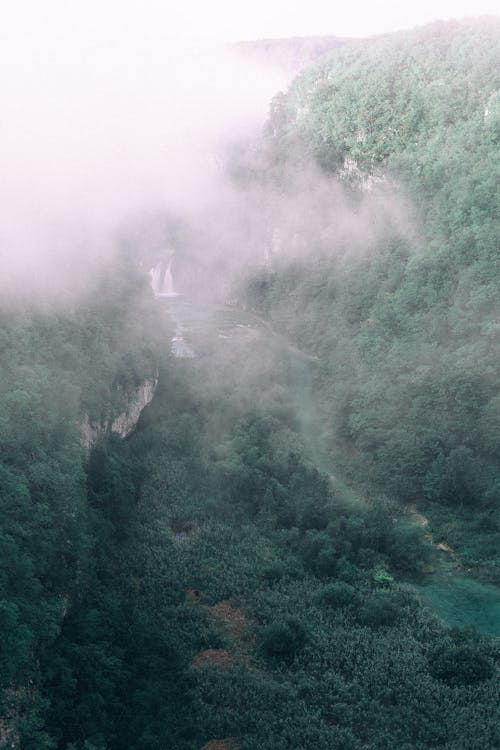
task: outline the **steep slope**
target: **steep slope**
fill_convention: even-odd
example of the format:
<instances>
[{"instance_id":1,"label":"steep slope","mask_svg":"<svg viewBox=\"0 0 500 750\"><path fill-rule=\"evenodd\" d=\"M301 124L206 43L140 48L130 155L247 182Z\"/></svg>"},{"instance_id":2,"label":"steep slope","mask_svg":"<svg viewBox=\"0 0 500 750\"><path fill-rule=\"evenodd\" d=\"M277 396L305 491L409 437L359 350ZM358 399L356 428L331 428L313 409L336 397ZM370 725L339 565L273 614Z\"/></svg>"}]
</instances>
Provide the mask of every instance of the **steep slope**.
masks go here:
<instances>
[{"instance_id":1,"label":"steep slope","mask_svg":"<svg viewBox=\"0 0 500 750\"><path fill-rule=\"evenodd\" d=\"M47 706L40 683L47 681L54 640L81 595L90 574L92 556L103 530L96 530L96 509L89 503L86 470L88 453L82 444L81 424L88 418L102 426L126 410L140 383L152 375L158 358L158 321L151 325L152 302L142 274L121 257L105 269L104 277L96 279L94 289L61 305L19 298L16 306L4 301L0 314L1 383L0 390L0 542L2 565L0 580L1 675L0 682L0 746L44 748L54 746L42 729L42 715ZM121 478L115 477L116 492L134 494L123 466Z\"/></svg>"},{"instance_id":2,"label":"steep slope","mask_svg":"<svg viewBox=\"0 0 500 750\"><path fill-rule=\"evenodd\" d=\"M500 62L499 21L493 18L467 22L438 23L407 34L398 34L349 45L331 54L300 76L285 95L275 100L268 130L267 180L287 185L287 175L310 170L311 161L346 189L355 208L375 194L386 212L401 199L405 200L407 229L390 226L374 235L369 225L364 225L365 240L352 249L318 242L318 235L330 229L327 216L324 225L302 241L307 245L307 259L287 261L286 230L282 253L275 258L273 270L261 273L246 289L246 304L268 312L273 321L321 358L317 383L326 417L324 428L333 464L356 483L386 491L404 503L444 505L475 522L483 551L462 549L469 565L478 562L476 555L490 560L489 569L492 575L499 538L498 396L500 267L498 249L500 163L498 94ZM448 529L456 542L464 543L459 530ZM337 214L332 204L331 222Z\"/></svg>"},{"instance_id":3,"label":"steep slope","mask_svg":"<svg viewBox=\"0 0 500 750\"><path fill-rule=\"evenodd\" d=\"M431 515L474 517L476 526L468 526L492 572L498 547L498 478L497 311L498 266L492 238L497 222L492 173L498 156L494 126L498 27L490 22L446 25L371 41L338 52L298 79L287 96L276 99L267 140L267 168L260 180L287 195L289 174L315 178L312 159L337 186L353 221L363 215L366 195L388 203L402 192L411 199L410 232L395 221L373 235L366 222L354 245L334 243L328 224L295 239L284 221L269 264L245 284L239 295L315 356L308 357L252 315L219 309L203 316L203 325L190 327L195 358L170 357L165 310L154 299L132 253L72 309L39 311L27 305L3 311L0 403L1 689L0 746L28 750L196 750L200 748L386 750L468 750L498 747L499 647L492 639L469 628L446 628L404 582L424 576L437 555L423 528L400 507L410 501L428 504ZM158 391L135 431L125 441L107 433L88 453L80 443L79 424L85 415L105 425L122 411L158 359L160 370ZM416 105L411 98L414 80L423 81ZM365 494L345 490L339 473Z\"/></svg>"}]
</instances>

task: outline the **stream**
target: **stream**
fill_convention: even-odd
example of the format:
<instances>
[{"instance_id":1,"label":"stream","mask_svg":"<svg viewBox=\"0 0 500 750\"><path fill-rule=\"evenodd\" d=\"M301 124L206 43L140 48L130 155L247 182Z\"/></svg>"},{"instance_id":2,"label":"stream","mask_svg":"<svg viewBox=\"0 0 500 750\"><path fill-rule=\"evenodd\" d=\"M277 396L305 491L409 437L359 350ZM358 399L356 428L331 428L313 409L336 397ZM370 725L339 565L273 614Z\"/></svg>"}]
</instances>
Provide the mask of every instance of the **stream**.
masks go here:
<instances>
[{"instance_id":1,"label":"stream","mask_svg":"<svg viewBox=\"0 0 500 750\"><path fill-rule=\"evenodd\" d=\"M475 626L479 632L495 636L500 636L500 590L497 586L480 582L469 574L462 572L447 560L441 560L438 564L436 571L428 575L422 583L414 586L421 599L431 607L437 615L441 619L451 627Z\"/></svg>"},{"instance_id":2,"label":"stream","mask_svg":"<svg viewBox=\"0 0 500 750\"><path fill-rule=\"evenodd\" d=\"M292 404L306 445L309 459L323 471L329 473L337 490L352 495L352 491L331 474L331 467L323 449L321 435L317 428L319 420L313 392L313 369L316 365L314 358L302 352L271 328L270 324L251 313L233 307L193 302L182 295L172 294L158 296L159 301L175 327L175 335L171 341L171 351L175 358L188 359L197 356L196 348L192 342L191 337L199 341L201 336L220 341L221 346L231 345L232 340L239 343L261 336L273 341L289 358L288 387ZM439 618L451 627L475 626L480 632L500 637L500 588L479 581L456 567L445 554L441 553L437 559L435 571L427 575L424 581L412 586L423 602L429 605Z\"/></svg>"}]
</instances>

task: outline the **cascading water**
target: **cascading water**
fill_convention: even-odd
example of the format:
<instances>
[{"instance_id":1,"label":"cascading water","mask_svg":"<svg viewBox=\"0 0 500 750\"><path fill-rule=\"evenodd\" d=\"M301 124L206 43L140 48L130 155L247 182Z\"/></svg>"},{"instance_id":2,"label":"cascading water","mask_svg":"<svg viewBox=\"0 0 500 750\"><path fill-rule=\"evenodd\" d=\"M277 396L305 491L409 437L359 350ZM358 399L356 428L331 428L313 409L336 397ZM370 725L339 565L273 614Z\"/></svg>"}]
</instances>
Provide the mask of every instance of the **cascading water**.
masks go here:
<instances>
[{"instance_id":1,"label":"cascading water","mask_svg":"<svg viewBox=\"0 0 500 750\"><path fill-rule=\"evenodd\" d=\"M151 286L156 298L166 298L172 300L172 302L167 302L166 307L167 313L176 327L176 333L171 342L171 350L173 355L177 358L193 358L195 354L184 338L182 321L179 317L179 311L177 302L173 298L182 298L182 295L174 291L174 284L172 270L172 262L174 254L173 252L168 261L161 260L157 265L150 269L149 273L151 281Z\"/></svg>"},{"instance_id":2,"label":"cascading water","mask_svg":"<svg viewBox=\"0 0 500 750\"><path fill-rule=\"evenodd\" d=\"M161 275L161 262L154 267L150 269L149 274L151 280L150 284L153 291L156 296L161 285L160 277Z\"/></svg>"},{"instance_id":3,"label":"cascading water","mask_svg":"<svg viewBox=\"0 0 500 750\"><path fill-rule=\"evenodd\" d=\"M172 266L173 254L167 264L162 259L157 265L150 269L149 273L151 280L151 286L155 295L161 297L173 297L178 296L178 293L174 291L174 285L172 271Z\"/></svg>"},{"instance_id":4,"label":"cascading water","mask_svg":"<svg viewBox=\"0 0 500 750\"><path fill-rule=\"evenodd\" d=\"M171 257L168 264L164 274L163 280L163 284L161 290L161 294L165 296L173 296L177 293L174 291L173 278L171 267L172 263L172 257Z\"/></svg>"}]
</instances>

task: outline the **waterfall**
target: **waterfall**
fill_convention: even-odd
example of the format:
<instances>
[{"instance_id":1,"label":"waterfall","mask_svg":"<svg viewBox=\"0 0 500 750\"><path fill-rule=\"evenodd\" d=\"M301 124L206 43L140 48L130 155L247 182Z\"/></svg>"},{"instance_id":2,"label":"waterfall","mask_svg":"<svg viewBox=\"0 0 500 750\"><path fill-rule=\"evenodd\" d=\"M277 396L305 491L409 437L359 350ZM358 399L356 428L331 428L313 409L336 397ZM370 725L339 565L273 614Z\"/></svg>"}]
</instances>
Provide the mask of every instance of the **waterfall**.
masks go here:
<instances>
[{"instance_id":1,"label":"waterfall","mask_svg":"<svg viewBox=\"0 0 500 750\"><path fill-rule=\"evenodd\" d=\"M161 288L161 294L164 296L172 296L176 294L174 291L172 271L171 268L173 255L169 261L166 269L165 270L162 287Z\"/></svg>"},{"instance_id":2,"label":"waterfall","mask_svg":"<svg viewBox=\"0 0 500 750\"><path fill-rule=\"evenodd\" d=\"M174 253L172 251L168 260L161 259L149 272L151 287L156 297L167 298L175 298L181 296L179 293L174 291L174 284L172 270L172 264ZM182 321L178 319L177 314L179 312L176 303L166 303L164 307L171 320L175 325L175 335L171 341L171 351L174 357L180 359L187 359L195 357L195 353L186 341L184 337Z\"/></svg>"},{"instance_id":3,"label":"waterfall","mask_svg":"<svg viewBox=\"0 0 500 750\"><path fill-rule=\"evenodd\" d=\"M157 265L150 269L149 273L151 280L151 286L155 296L168 297L173 297L178 296L178 293L174 291L174 285L172 271L172 267L173 253L165 267L165 261L161 260Z\"/></svg>"},{"instance_id":4,"label":"waterfall","mask_svg":"<svg viewBox=\"0 0 500 750\"><path fill-rule=\"evenodd\" d=\"M161 288L161 262L154 267L150 269L149 274L151 280L150 284L153 291L156 296Z\"/></svg>"}]
</instances>

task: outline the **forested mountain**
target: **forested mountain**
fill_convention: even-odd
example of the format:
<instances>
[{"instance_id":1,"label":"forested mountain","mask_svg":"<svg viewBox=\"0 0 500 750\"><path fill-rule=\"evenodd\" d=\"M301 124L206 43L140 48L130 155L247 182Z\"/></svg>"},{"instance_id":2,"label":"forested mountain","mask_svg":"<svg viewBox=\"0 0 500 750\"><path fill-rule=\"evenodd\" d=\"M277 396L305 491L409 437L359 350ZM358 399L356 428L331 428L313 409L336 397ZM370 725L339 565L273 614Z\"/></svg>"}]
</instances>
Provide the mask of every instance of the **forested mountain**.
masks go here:
<instances>
[{"instance_id":1,"label":"forested mountain","mask_svg":"<svg viewBox=\"0 0 500 750\"><path fill-rule=\"evenodd\" d=\"M2 712L0 742L7 747L17 746L39 748L52 746L38 730L39 710L45 706L44 696L37 688L42 671L45 679L53 664L51 645L86 581L96 542L95 523L87 498L85 449L82 444L82 426L90 421L98 425L109 423L126 408L131 393L157 367L158 345L151 322L152 302L144 293L146 282L131 263L123 258L107 268L86 295L54 312L53 301L47 305L19 295L16 304L8 297L1 310L0 462L1 554L0 599ZM10 724L21 716L20 726L11 734Z\"/></svg>"},{"instance_id":2,"label":"forested mountain","mask_svg":"<svg viewBox=\"0 0 500 750\"><path fill-rule=\"evenodd\" d=\"M490 750L500 747L498 622L486 633L471 627L448 627L417 594L415 586L444 565L434 543L440 530L475 571L498 580L499 503L498 446L500 415L498 388L498 118L499 24L492 20L440 25L347 45L318 62L274 100L258 160L234 171L244 201L257 190L285 197L298 186L313 187L305 218L291 211L275 225L277 239L265 263L242 280L233 294L246 310L175 296L154 299L147 274L148 256L131 238L87 292L55 306L19 297L1 307L0 464L0 747L22 750ZM158 387L132 433L122 440L109 427L139 385L159 372ZM338 197L355 231L336 234L329 222L330 196ZM85 447L81 428L87 419L101 426L91 446ZM407 507L410 503L429 514L434 540ZM185 334L189 336L190 356L178 356ZM334 192L315 192L315 183L335 186ZM194 235L178 231L180 267L183 238ZM320 214L314 211L315 196L324 196Z\"/></svg>"},{"instance_id":3,"label":"forested mountain","mask_svg":"<svg viewBox=\"0 0 500 750\"><path fill-rule=\"evenodd\" d=\"M261 310L307 349L320 357L317 385L321 394L325 436L334 465L341 466L353 482L382 490L401 501L435 509L445 505L456 514L481 533L481 549L474 549L474 540L464 541L459 529L447 528L469 565L486 564L489 574L498 578L499 515L498 428L500 422L498 384L499 352L499 174L500 168L499 27L497 18L464 23L438 23L407 34L392 35L344 47L302 74L274 103L269 131L267 178L279 182L310 164L310 159L352 191L355 206L372 190L383 208L401 194L411 207L407 231L390 224L374 238L366 227L365 249L330 247L317 235L310 238L307 257L289 262L278 255L273 271L266 271L247 285L246 303Z\"/></svg>"}]
</instances>

